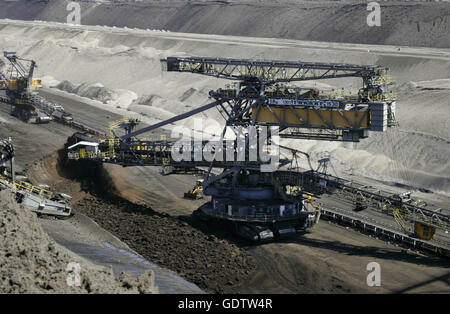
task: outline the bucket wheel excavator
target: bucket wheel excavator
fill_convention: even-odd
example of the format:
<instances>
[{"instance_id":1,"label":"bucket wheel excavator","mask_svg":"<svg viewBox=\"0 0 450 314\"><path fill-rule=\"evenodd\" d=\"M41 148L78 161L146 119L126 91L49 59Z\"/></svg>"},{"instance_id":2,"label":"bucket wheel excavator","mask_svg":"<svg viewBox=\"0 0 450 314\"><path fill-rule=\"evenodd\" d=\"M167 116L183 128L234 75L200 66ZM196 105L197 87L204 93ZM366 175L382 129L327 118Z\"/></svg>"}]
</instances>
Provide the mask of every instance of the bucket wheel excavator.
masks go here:
<instances>
[{"instance_id":1,"label":"bucket wheel excavator","mask_svg":"<svg viewBox=\"0 0 450 314\"><path fill-rule=\"evenodd\" d=\"M253 241L265 241L306 230L319 221L320 208L312 195L343 188L341 181L322 176L317 170L301 171L293 166L293 158L282 158L281 149L286 150L295 155L300 152L288 147L280 147L277 142L281 138L351 142L357 142L369 136L370 132L384 132L390 127L397 125L395 117L395 99L388 89L392 83L386 67L346 64L192 57L169 57L161 61L166 71L178 73L178 78L190 79L189 74L208 76L234 81L233 85L209 92L212 102L169 119L135 131L136 121L121 122L127 134L120 136L115 135L99 140L74 137L67 147L69 160L75 161L86 160L130 166L162 166L166 173L203 173L202 191L205 196L210 196L212 200L201 207L193 214L204 220L213 220L231 224L238 235ZM218 140L154 140L138 139L140 135L193 116L215 107L225 119L225 126ZM338 94L322 93L314 88L301 88L293 83L311 80L341 79L354 78L363 81L360 90L354 94Z\"/></svg>"},{"instance_id":2,"label":"bucket wheel excavator","mask_svg":"<svg viewBox=\"0 0 450 314\"><path fill-rule=\"evenodd\" d=\"M0 94L0 101L4 102L11 105L11 114L28 123L47 123L51 121L51 117L39 109L34 103L37 96L34 94L34 90L42 86L42 80L40 79L33 78L34 70L37 67L35 61L21 58L18 57L15 52L9 52L5 51L4 56L9 62L9 68L6 73L0 70L0 90L5 93Z\"/></svg>"},{"instance_id":3,"label":"bucket wheel excavator","mask_svg":"<svg viewBox=\"0 0 450 314\"><path fill-rule=\"evenodd\" d=\"M42 79L34 78L34 73L37 66L34 60L25 59L17 56L16 52L12 52L4 51L4 57L8 60L9 64L5 73L0 67L0 102L11 105L11 114L24 122L40 124L47 123L54 121L70 126L93 135L104 135L102 132L79 121L74 120L71 113L67 112L60 104L50 102L37 94L37 90L43 87L42 83Z\"/></svg>"}]
</instances>

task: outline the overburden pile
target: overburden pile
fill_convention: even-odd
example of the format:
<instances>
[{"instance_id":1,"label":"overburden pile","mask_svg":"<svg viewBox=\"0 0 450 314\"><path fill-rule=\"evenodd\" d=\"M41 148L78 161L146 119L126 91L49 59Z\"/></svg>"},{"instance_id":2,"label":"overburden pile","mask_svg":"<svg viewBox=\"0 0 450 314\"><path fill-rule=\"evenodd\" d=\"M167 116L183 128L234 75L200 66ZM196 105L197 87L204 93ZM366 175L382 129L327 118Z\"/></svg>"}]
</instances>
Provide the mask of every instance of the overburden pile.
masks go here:
<instances>
[{"instance_id":1,"label":"overburden pile","mask_svg":"<svg viewBox=\"0 0 450 314\"><path fill-rule=\"evenodd\" d=\"M154 284L154 274L150 271L145 273L138 278L122 272L116 280L112 269L94 265L55 243L43 229L36 215L28 209L16 203L12 192L5 190L0 192L0 293L82 293L157 293L158 289ZM77 277L69 263L76 263L80 264L79 286L76 281ZM68 285L68 281L76 284Z\"/></svg>"},{"instance_id":2,"label":"overburden pile","mask_svg":"<svg viewBox=\"0 0 450 314\"><path fill-rule=\"evenodd\" d=\"M92 195L74 205L76 210L88 216L94 220L102 227L115 235L137 252L148 260L176 272L187 280L194 283L207 292L224 293L248 279L256 269L256 261L247 251L227 241L207 232L202 231L192 226L191 218L183 217L183 219L156 212L146 206L134 204L128 201L112 195L100 198Z\"/></svg>"}]
</instances>

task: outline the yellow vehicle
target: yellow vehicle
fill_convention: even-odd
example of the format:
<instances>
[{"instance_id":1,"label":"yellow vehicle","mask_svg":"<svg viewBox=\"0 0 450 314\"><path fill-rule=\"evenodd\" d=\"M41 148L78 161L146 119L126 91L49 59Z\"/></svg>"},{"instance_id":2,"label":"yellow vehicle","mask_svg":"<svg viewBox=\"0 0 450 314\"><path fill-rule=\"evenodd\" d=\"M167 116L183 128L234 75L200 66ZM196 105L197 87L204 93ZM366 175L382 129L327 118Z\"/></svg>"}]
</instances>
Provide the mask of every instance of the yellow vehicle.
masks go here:
<instances>
[{"instance_id":1,"label":"yellow vehicle","mask_svg":"<svg viewBox=\"0 0 450 314\"><path fill-rule=\"evenodd\" d=\"M204 179L200 179L196 181L196 184L193 189L185 193L184 192L184 197L186 198L198 200L196 199L203 199L203 186Z\"/></svg>"}]
</instances>

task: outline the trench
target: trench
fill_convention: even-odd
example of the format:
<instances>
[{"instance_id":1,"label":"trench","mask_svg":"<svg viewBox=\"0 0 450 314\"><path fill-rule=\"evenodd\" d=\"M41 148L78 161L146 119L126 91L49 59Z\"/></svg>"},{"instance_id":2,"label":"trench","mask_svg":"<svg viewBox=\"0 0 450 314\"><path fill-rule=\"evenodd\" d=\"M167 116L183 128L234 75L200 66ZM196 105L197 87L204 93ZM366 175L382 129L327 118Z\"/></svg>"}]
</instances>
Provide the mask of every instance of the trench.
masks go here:
<instances>
[{"instance_id":1,"label":"trench","mask_svg":"<svg viewBox=\"0 0 450 314\"><path fill-rule=\"evenodd\" d=\"M234 243L221 236L225 235L213 227L203 226L194 217L187 215L175 217L168 214L157 212L147 205L137 204L119 196L110 176L100 163L89 161L71 161L66 158L65 148L72 144L73 139L69 138L64 148L58 150L56 168L59 176L80 184L80 192L86 193L72 205L75 213L79 212L91 218L103 228L112 233L138 253L151 262L176 272L185 279L197 285L206 292L225 293L232 290L234 286L246 281L256 270L257 264L254 258L238 240Z\"/></svg>"}]
</instances>

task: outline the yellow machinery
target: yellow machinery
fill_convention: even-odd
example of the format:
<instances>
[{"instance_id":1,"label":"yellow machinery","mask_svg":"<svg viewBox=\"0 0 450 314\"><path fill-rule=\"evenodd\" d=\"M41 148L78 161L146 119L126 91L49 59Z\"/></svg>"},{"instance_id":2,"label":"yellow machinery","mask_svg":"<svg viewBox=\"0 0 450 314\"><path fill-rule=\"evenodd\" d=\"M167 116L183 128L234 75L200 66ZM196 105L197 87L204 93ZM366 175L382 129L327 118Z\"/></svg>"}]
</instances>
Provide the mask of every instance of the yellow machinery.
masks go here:
<instances>
[{"instance_id":1,"label":"yellow machinery","mask_svg":"<svg viewBox=\"0 0 450 314\"><path fill-rule=\"evenodd\" d=\"M430 240L434 238L436 234L436 228L433 226L427 225L423 223L416 222L414 226L414 232L415 236L421 239L428 240Z\"/></svg>"},{"instance_id":2,"label":"yellow machinery","mask_svg":"<svg viewBox=\"0 0 450 314\"><path fill-rule=\"evenodd\" d=\"M196 184L194 188L189 191L183 194L185 198L194 199L202 199L203 197L203 186L204 179L200 179L196 181Z\"/></svg>"},{"instance_id":3,"label":"yellow machinery","mask_svg":"<svg viewBox=\"0 0 450 314\"><path fill-rule=\"evenodd\" d=\"M35 61L19 58L15 52L6 52L5 50L4 55L11 64L6 74L0 70L0 90L5 91L0 96L0 101L13 105L11 114L29 123L47 123L51 121L50 113L45 111L49 109L48 103L40 99L33 91L42 87L42 79L33 78L34 70L37 67Z\"/></svg>"},{"instance_id":4,"label":"yellow machinery","mask_svg":"<svg viewBox=\"0 0 450 314\"><path fill-rule=\"evenodd\" d=\"M421 213L417 213L412 211L404 206L398 206L404 204L411 200L411 196L410 192L405 192L405 193L393 195L394 199L398 200L397 207L392 208L393 215L398 224L409 234L413 235L418 238L425 240L429 240L434 238L436 233L436 227L441 227L445 229L446 225L438 219L434 220L426 216ZM412 224L406 221L413 222Z\"/></svg>"},{"instance_id":5,"label":"yellow machinery","mask_svg":"<svg viewBox=\"0 0 450 314\"><path fill-rule=\"evenodd\" d=\"M393 216L397 223L401 226L403 230L407 232L408 234L413 235L419 239L428 240L434 239L436 232L436 227L425 223L421 221L415 221L413 227L409 225L406 221L406 214L399 209L394 207L393 212Z\"/></svg>"},{"instance_id":6,"label":"yellow machinery","mask_svg":"<svg viewBox=\"0 0 450 314\"><path fill-rule=\"evenodd\" d=\"M335 128L349 128L368 129L370 125L370 117L367 110L361 111L341 111L330 109L302 108L295 108L284 106L277 107L271 106L260 108L259 113L255 110L252 111L252 118L256 119L256 123L261 123L279 125L279 124L290 125L297 127L305 126L312 127L327 127L332 124Z\"/></svg>"},{"instance_id":7,"label":"yellow machinery","mask_svg":"<svg viewBox=\"0 0 450 314\"><path fill-rule=\"evenodd\" d=\"M21 81L14 79L12 79L7 81L5 80L0 80L0 88L3 89L7 89L10 91L18 91L22 90L24 86L21 83ZM42 80L43 79L37 78L33 78L32 80L31 89L34 90L38 89L43 87Z\"/></svg>"},{"instance_id":8,"label":"yellow machinery","mask_svg":"<svg viewBox=\"0 0 450 314\"><path fill-rule=\"evenodd\" d=\"M138 124L138 120L128 117L122 117L124 118L109 123L109 136L107 140L108 144L108 150L107 157L112 158L115 156L115 146L120 144L120 142L119 137L115 136L114 129L119 128L125 129L125 130L127 134L131 132L132 132L133 128Z\"/></svg>"},{"instance_id":9,"label":"yellow machinery","mask_svg":"<svg viewBox=\"0 0 450 314\"><path fill-rule=\"evenodd\" d=\"M71 198L70 196L63 194L57 194L55 195L50 191L44 188L39 187L27 182L15 180L14 159L15 152L11 137L6 139L0 139L0 173L6 174L7 171L6 162L10 162L10 178L3 175L0 175L0 190L6 189L12 192L18 202L40 215L49 215L59 217L69 217L72 215L71 208L68 203Z\"/></svg>"}]
</instances>

